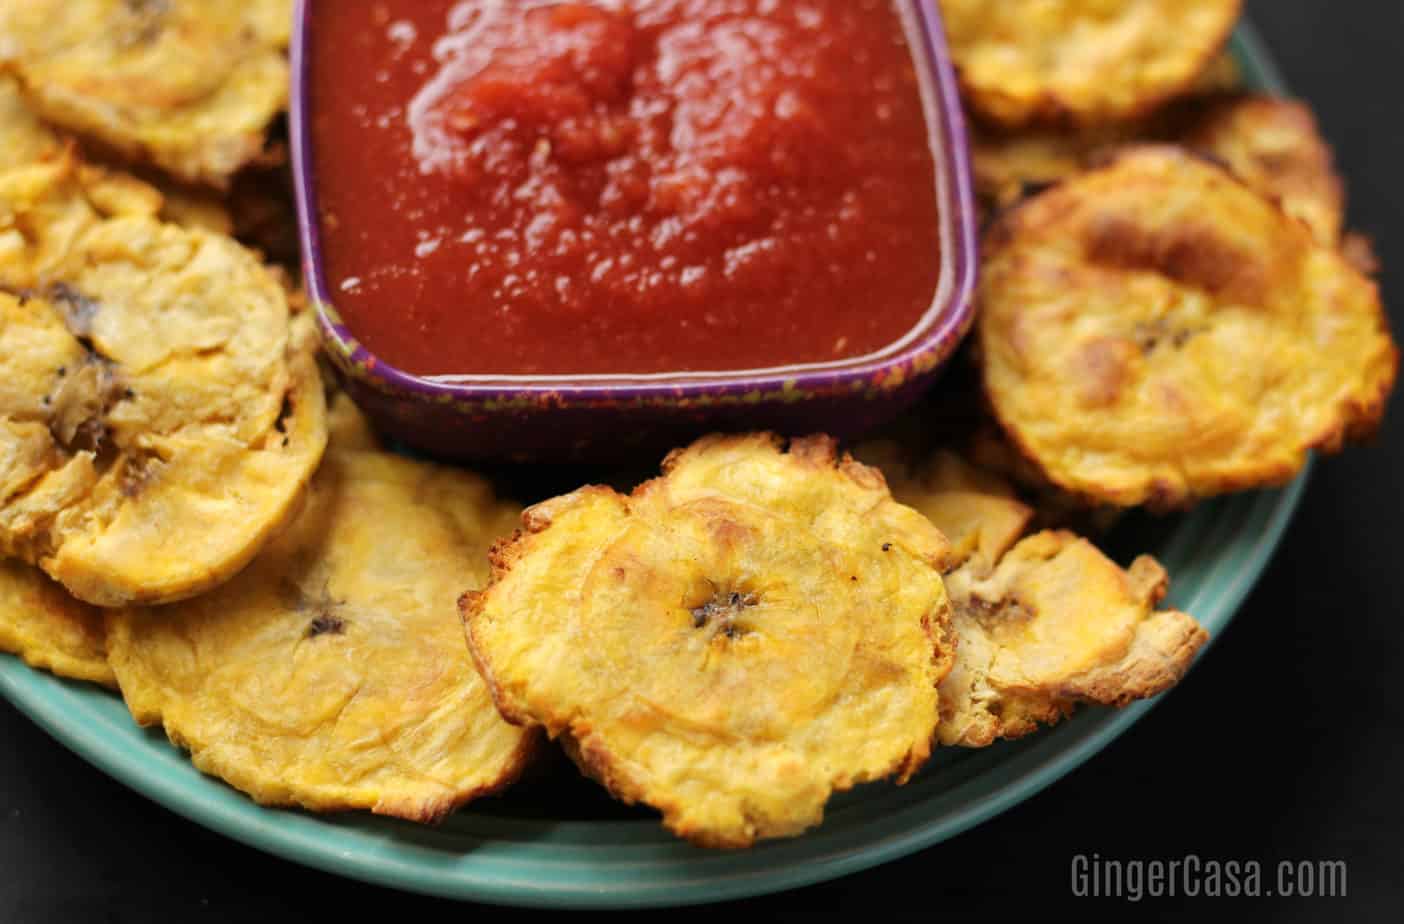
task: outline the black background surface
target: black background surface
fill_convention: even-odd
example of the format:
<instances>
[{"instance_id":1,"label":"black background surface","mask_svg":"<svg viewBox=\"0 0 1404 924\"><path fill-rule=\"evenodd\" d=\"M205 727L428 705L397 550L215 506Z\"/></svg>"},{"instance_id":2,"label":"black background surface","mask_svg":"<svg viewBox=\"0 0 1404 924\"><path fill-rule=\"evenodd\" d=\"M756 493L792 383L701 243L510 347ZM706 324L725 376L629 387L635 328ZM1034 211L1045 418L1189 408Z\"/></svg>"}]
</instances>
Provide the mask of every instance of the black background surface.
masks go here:
<instances>
[{"instance_id":1,"label":"black background surface","mask_svg":"<svg viewBox=\"0 0 1404 924\"><path fill-rule=\"evenodd\" d=\"M898 862L824 885L715 910L876 912L881 908L909 908L932 920L961 911L1047 913L1072 900L1079 911L1151 912L1156 904L1069 898L1070 861L1077 853L1124 859L1199 857L1263 861L1344 859L1348 864L1348 898L1287 902L1200 899L1177 902L1180 909L1301 920L1404 920L1404 618L1404 564L1399 538L1404 522L1404 409L1398 401L1377 445L1318 465L1305 502L1272 566L1233 624L1180 688L1107 750L1042 794L972 832ZM471 909L360 885L280 861L201 829L117 784L59 746L6 703L0 707L0 921L282 921L358 913L396 921L474 914ZM1386 266L1382 281L1396 331L1404 332L1404 4L1396 0L1251 0L1248 7L1295 90L1315 106L1351 185L1352 224L1374 236Z\"/></svg>"}]
</instances>

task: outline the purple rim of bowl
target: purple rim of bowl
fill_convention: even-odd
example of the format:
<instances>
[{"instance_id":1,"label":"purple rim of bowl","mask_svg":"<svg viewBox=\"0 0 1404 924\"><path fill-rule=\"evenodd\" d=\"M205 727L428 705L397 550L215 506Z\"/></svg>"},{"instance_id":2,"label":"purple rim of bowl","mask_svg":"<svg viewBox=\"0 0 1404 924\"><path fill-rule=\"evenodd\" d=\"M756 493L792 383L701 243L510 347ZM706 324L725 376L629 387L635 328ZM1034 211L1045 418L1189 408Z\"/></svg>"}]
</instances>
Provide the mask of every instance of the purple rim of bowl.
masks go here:
<instances>
[{"instance_id":1,"label":"purple rim of bowl","mask_svg":"<svg viewBox=\"0 0 1404 924\"><path fill-rule=\"evenodd\" d=\"M640 376L574 376L528 377L481 376L427 377L408 373L380 360L357 339L337 314L323 274L310 125L311 63L310 41L312 5L326 0L297 0L291 60L290 133L295 197L306 285L316 310L324 344L341 370L379 391L427 401L500 407L535 393L548 395L553 407L613 405L694 399L704 402L794 400L795 395L898 389L913 377L934 371L956 348L973 320L973 294L978 260L975 209L966 127L937 0L895 0L907 28L914 60L928 64L923 73L923 102L935 165L940 216L942 273L933 305L899 351L832 363L764 369Z\"/></svg>"}]
</instances>

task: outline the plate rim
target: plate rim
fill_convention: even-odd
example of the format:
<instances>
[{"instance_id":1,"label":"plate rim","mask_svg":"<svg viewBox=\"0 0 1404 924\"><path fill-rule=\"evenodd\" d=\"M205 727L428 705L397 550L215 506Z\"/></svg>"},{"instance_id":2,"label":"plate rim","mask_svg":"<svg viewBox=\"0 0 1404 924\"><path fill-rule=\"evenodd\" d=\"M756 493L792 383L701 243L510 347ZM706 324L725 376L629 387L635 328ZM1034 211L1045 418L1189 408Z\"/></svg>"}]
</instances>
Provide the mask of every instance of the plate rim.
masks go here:
<instances>
[{"instance_id":1,"label":"plate rim","mask_svg":"<svg viewBox=\"0 0 1404 924\"><path fill-rule=\"evenodd\" d=\"M470 850L457 868L444 869L417 855L428 848L410 841L384 838L385 846L345 850L326 837L327 829L365 831L299 812L261 807L212 778L200 776L196 785L151 768L147 748L131 749L126 739L103 737L101 728L85 725L82 705L85 697L111 695L108 691L41 673L9 655L0 657L0 694L62 745L110 777L190 821L261 851L330 873L386 887L442 898L550 908L626 908L701 904L784 891L853 874L948 840L1032 797L1096 755L1155 707L1159 697L1112 712L1088 710L1059 728L1028 740L1031 768L1014 768L1014 778L959 811L883 833L880 829L892 818L870 818L868 838L855 846L853 832L838 831L825 838L823 827L803 838L777 844L772 850L795 858L782 867L746 870L745 854L727 854L706 866L737 866L737 872L651 890L632 884L586 886L509 878L474 868ZM1244 511L1264 525L1224 587L1215 594L1213 616L1217 626L1202 659L1259 581L1297 511L1315 463L1311 459L1297 478L1285 487L1245 497ZM1283 94L1286 87L1269 53L1250 23L1242 22L1232 44L1249 77L1248 85ZM577 822L603 834L601 850L609 849L641 824L656 830L654 822ZM899 809L891 817L918 816L933 800L928 794ZM980 780L986 772L976 769L971 780ZM376 827L383 822L352 816ZM641 849L656 849L651 839Z\"/></svg>"}]
</instances>

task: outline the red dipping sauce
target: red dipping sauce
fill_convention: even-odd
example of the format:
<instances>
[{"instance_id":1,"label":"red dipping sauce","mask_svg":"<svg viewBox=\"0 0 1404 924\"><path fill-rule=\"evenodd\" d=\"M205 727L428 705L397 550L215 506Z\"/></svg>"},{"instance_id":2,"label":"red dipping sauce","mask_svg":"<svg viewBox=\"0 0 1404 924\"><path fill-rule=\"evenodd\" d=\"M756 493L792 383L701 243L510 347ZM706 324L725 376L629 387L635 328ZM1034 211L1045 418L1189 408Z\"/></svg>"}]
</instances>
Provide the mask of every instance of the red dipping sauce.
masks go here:
<instances>
[{"instance_id":1,"label":"red dipping sauce","mask_svg":"<svg viewBox=\"0 0 1404 924\"><path fill-rule=\"evenodd\" d=\"M417 375L581 375L737 370L826 362L870 354L901 340L931 307L940 274L936 182L917 73L893 0L324 0L317 4L312 55L312 127L324 266L328 288L345 323L378 358Z\"/></svg>"}]
</instances>

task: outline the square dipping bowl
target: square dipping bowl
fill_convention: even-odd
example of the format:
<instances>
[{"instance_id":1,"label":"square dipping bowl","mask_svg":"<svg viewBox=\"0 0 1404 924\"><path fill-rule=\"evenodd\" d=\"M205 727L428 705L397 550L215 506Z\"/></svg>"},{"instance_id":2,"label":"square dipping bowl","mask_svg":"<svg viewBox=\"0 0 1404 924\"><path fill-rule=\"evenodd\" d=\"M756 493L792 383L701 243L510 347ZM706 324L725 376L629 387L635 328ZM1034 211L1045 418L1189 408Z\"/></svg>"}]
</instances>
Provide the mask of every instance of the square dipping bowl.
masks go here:
<instances>
[{"instance_id":1,"label":"square dipping bowl","mask_svg":"<svg viewBox=\"0 0 1404 924\"><path fill-rule=\"evenodd\" d=\"M970 327L977 260L976 218L964 121L936 0L895 0L920 79L929 145L933 154L940 227L939 279L929 309L905 336L879 351L851 359L774 368L637 375L541 376L484 375L418 376L385 363L363 345L341 319L324 271L311 131L311 64L312 0L299 0L293 45L290 129L296 199L306 287L315 307L325 350L340 372L347 391L386 437L435 457L461 461L606 462L666 451L708 431L771 430L792 436L821 431L850 440L894 418L924 394Z\"/></svg>"}]
</instances>

